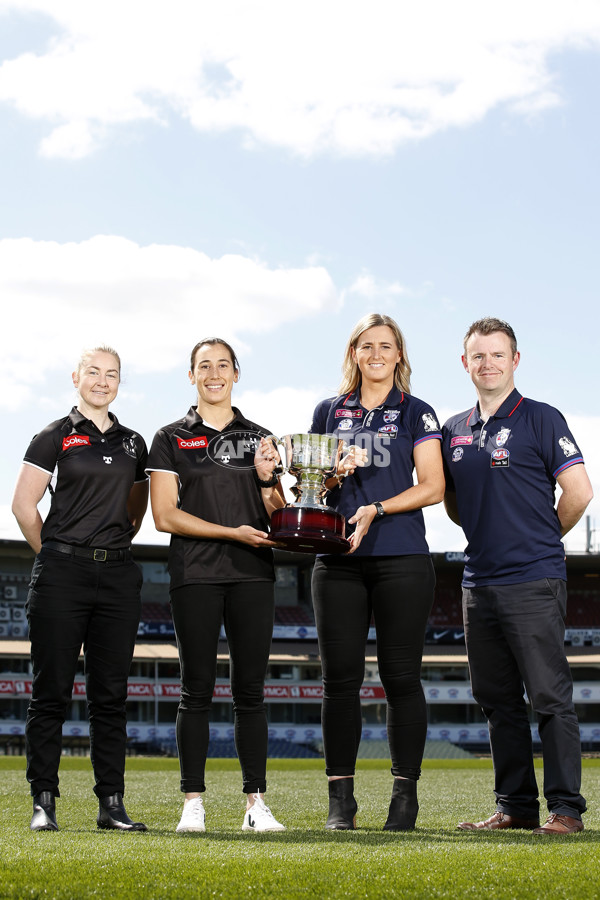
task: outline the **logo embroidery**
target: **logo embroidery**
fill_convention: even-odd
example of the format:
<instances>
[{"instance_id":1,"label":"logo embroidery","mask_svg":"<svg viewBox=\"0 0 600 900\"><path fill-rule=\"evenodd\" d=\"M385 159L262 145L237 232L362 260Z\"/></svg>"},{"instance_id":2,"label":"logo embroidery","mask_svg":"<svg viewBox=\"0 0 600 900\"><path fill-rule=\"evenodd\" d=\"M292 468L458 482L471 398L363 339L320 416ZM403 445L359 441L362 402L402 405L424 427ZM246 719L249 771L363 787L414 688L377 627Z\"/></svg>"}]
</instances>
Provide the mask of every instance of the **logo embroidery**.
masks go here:
<instances>
[{"instance_id":1,"label":"logo embroidery","mask_svg":"<svg viewBox=\"0 0 600 900\"><path fill-rule=\"evenodd\" d=\"M496 445L499 447L503 447L506 443L511 433L510 429L503 427L497 434L495 438Z\"/></svg>"},{"instance_id":2,"label":"logo embroidery","mask_svg":"<svg viewBox=\"0 0 600 900\"><path fill-rule=\"evenodd\" d=\"M385 425L380 428L378 432L378 437L387 437L396 438L398 430L398 426L391 424L389 425Z\"/></svg>"},{"instance_id":3,"label":"logo embroidery","mask_svg":"<svg viewBox=\"0 0 600 900\"><path fill-rule=\"evenodd\" d=\"M128 456L132 458L136 458L136 435L127 438L123 438L123 448L125 452Z\"/></svg>"},{"instance_id":4,"label":"logo embroidery","mask_svg":"<svg viewBox=\"0 0 600 900\"><path fill-rule=\"evenodd\" d=\"M570 457L576 454L578 451L577 447L574 444L567 436L564 436L559 439L558 443L566 457Z\"/></svg>"},{"instance_id":5,"label":"logo embroidery","mask_svg":"<svg viewBox=\"0 0 600 900\"><path fill-rule=\"evenodd\" d=\"M424 426L426 432L439 431L439 426L434 416L430 413L426 413L422 415L422 419Z\"/></svg>"},{"instance_id":6,"label":"logo embroidery","mask_svg":"<svg viewBox=\"0 0 600 900\"><path fill-rule=\"evenodd\" d=\"M208 442L206 436L202 436L197 438L187 439L183 439L177 436L176 438L179 449L186 450L194 450L208 447Z\"/></svg>"},{"instance_id":7,"label":"logo embroidery","mask_svg":"<svg viewBox=\"0 0 600 900\"><path fill-rule=\"evenodd\" d=\"M509 458L510 454L508 450L501 448L492 451L491 456L491 467L509 467Z\"/></svg>"},{"instance_id":8,"label":"logo embroidery","mask_svg":"<svg viewBox=\"0 0 600 900\"><path fill-rule=\"evenodd\" d=\"M113 462L112 456L103 456L103 462L109 465Z\"/></svg>"},{"instance_id":9,"label":"logo embroidery","mask_svg":"<svg viewBox=\"0 0 600 900\"><path fill-rule=\"evenodd\" d=\"M343 409L336 409L335 414L335 418L362 418L363 412L361 409L357 410Z\"/></svg>"},{"instance_id":10,"label":"logo embroidery","mask_svg":"<svg viewBox=\"0 0 600 900\"><path fill-rule=\"evenodd\" d=\"M350 430L352 427L352 423L350 419L344 418L339 424L337 427L339 431L344 430Z\"/></svg>"},{"instance_id":11,"label":"logo embroidery","mask_svg":"<svg viewBox=\"0 0 600 900\"><path fill-rule=\"evenodd\" d=\"M452 438L450 442L450 447L454 447L458 445L471 445L473 442L473 435L460 435Z\"/></svg>"},{"instance_id":12,"label":"logo embroidery","mask_svg":"<svg viewBox=\"0 0 600 900\"><path fill-rule=\"evenodd\" d=\"M400 414L398 410L385 410L383 416L384 422L389 423L394 422L398 418Z\"/></svg>"},{"instance_id":13,"label":"logo embroidery","mask_svg":"<svg viewBox=\"0 0 600 900\"><path fill-rule=\"evenodd\" d=\"M75 434L72 434L67 437L63 438L62 445L62 449L63 451L72 447L78 446L82 446L91 445L90 438L87 436Z\"/></svg>"},{"instance_id":14,"label":"logo embroidery","mask_svg":"<svg viewBox=\"0 0 600 900\"><path fill-rule=\"evenodd\" d=\"M454 449L452 455L452 461L454 462L458 462L463 456L463 451L464 453L463 447L459 446Z\"/></svg>"}]
</instances>

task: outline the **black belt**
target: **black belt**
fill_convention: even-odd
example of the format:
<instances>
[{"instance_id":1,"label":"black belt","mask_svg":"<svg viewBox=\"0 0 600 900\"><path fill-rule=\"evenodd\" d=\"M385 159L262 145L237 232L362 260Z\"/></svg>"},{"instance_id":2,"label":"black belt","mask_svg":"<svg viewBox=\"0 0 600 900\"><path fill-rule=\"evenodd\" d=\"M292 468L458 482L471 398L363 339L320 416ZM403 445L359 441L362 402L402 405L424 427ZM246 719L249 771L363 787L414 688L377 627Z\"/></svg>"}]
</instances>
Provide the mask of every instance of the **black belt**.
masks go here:
<instances>
[{"instance_id":1,"label":"black belt","mask_svg":"<svg viewBox=\"0 0 600 900\"><path fill-rule=\"evenodd\" d=\"M41 549L51 549L70 556L91 559L98 562L115 561L122 561L131 559L132 555L131 548L111 550L78 547L53 541L45 541Z\"/></svg>"}]
</instances>

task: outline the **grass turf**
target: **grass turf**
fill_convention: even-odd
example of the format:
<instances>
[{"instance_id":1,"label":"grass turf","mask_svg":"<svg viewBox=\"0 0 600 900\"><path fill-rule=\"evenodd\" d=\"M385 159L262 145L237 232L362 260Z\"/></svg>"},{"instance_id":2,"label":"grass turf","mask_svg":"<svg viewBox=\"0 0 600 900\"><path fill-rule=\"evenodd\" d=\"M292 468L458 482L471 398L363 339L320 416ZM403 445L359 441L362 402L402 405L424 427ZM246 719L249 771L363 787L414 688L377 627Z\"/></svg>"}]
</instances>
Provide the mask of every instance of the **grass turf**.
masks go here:
<instances>
[{"instance_id":1,"label":"grass turf","mask_svg":"<svg viewBox=\"0 0 600 900\"><path fill-rule=\"evenodd\" d=\"M494 896L495 900L510 898L599 898L600 815L594 801L600 788L600 760L584 761L584 791L592 810L585 817L586 831L573 837L551 838L518 831L468 834L456 830L459 818L482 818L493 812L492 773L489 760L425 760L419 791L421 809L416 832L401 834L382 832L392 783L386 761L360 761L355 785L359 811L357 832L324 832L327 809L326 784L321 760L271 760L267 799L277 817L289 827L285 833L251 834L241 832L244 804L237 760L209 760L207 776L207 834L174 834L182 806L177 760L131 758L127 765L127 808L132 817L145 821L151 831L143 835L96 830L90 763L86 758L65 758L61 766L61 798L56 802L60 833L31 833L28 827L31 811L22 757L0 757L0 898L125 898L150 900L166 898L417 898Z\"/></svg>"}]
</instances>

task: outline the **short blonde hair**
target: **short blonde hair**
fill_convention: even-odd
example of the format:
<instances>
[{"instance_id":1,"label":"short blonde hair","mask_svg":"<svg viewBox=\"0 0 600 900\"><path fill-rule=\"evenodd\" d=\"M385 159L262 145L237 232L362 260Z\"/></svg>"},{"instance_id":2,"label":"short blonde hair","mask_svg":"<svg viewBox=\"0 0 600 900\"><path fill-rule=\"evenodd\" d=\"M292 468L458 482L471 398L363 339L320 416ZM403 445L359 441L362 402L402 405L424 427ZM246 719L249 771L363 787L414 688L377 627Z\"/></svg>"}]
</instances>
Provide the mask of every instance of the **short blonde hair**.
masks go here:
<instances>
[{"instance_id":1,"label":"short blonde hair","mask_svg":"<svg viewBox=\"0 0 600 900\"><path fill-rule=\"evenodd\" d=\"M356 349L361 335L370 328L380 326L387 326L392 330L401 358L396 365L394 376L394 385L404 393L410 393L410 385L411 367L407 356L405 339L397 323L390 316L374 313L365 316L357 323L350 336L345 352L342 368L342 379L339 389L339 395L353 393L358 388L361 378L358 365L354 359L352 351Z\"/></svg>"},{"instance_id":2,"label":"short blonde hair","mask_svg":"<svg viewBox=\"0 0 600 900\"><path fill-rule=\"evenodd\" d=\"M120 357L116 350L106 345L101 345L93 348L83 350L76 367L76 371L78 374L86 364L89 359L94 353L99 352L107 353L113 356L117 360L119 373L119 378L121 371L121 362Z\"/></svg>"}]
</instances>

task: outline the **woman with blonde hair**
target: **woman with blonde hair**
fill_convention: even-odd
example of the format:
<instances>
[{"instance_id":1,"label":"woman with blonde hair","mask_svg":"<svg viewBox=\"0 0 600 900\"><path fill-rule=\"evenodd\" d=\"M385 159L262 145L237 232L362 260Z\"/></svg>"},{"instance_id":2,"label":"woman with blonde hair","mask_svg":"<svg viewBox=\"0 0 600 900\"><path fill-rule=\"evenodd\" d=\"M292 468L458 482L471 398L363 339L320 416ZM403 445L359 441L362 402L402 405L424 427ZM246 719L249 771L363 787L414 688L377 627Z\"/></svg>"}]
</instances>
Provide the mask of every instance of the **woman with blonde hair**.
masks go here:
<instances>
[{"instance_id":1,"label":"woman with blonde hair","mask_svg":"<svg viewBox=\"0 0 600 900\"><path fill-rule=\"evenodd\" d=\"M120 424L108 408L119 392L121 360L113 348L102 346L84 352L72 376L78 402L68 415L50 424L31 440L17 483L12 508L23 534L36 554L27 603L33 676L32 693L26 720L27 778L31 786L34 812L30 827L35 831L57 831L55 800L59 795L59 769L62 741L62 727L71 698L80 651L83 643L90 733L90 754L96 782L94 790L99 800L98 828L146 832L146 825L130 820L123 805L125 759L127 683L140 616L142 573L132 558L131 539L140 527L147 505L146 446L142 436ZM47 488L51 495L50 510L44 522L37 508Z\"/></svg>"},{"instance_id":2,"label":"woman with blonde hair","mask_svg":"<svg viewBox=\"0 0 600 900\"><path fill-rule=\"evenodd\" d=\"M440 445L441 433L433 408L410 394L410 367L403 335L395 321L386 315L370 314L359 321L348 340L339 395L321 402L314 411L311 432L337 434L351 448L339 462L335 477L328 481L328 505L342 513L353 530L349 538L351 547L347 555L322 555L314 565L312 588L324 683L322 718L326 770L329 780L329 806L328 829L346 830L355 828L354 773L362 726L360 691L364 676L365 648L372 615L375 621L379 673L387 699L387 729L394 781L385 830L402 831L414 829L418 810L417 787L427 730L426 705L420 679L421 662L426 624L433 599L435 576L426 540L422 508L443 500L444 482Z\"/></svg>"}]
</instances>

